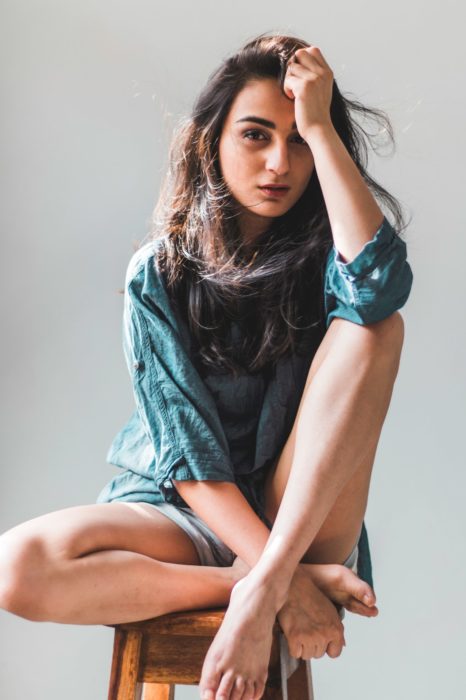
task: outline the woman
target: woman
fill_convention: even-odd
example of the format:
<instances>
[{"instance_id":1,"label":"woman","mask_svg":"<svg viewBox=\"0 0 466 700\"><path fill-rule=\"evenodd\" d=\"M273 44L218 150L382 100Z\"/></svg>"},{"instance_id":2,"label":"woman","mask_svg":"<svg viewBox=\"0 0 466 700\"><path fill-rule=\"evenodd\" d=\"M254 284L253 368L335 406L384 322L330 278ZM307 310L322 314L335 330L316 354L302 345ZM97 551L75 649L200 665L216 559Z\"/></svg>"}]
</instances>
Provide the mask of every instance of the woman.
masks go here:
<instances>
[{"instance_id":1,"label":"woman","mask_svg":"<svg viewBox=\"0 0 466 700\"><path fill-rule=\"evenodd\" d=\"M403 223L398 202L365 172L366 144L351 111L381 119L391 135L389 122L380 113L344 98L320 49L294 37L260 35L213 72L190 117L174 136L168 176L156 211L154 235L132 256L125 279L124 348L137 408L111 445L107 460L123 469L100 493L96 503L59 510L18 525L0 536L1 607L27 619L79 624L108 624L150 618L170 611L228 605L223 623L206 656L199 690L202 698L253 700L263 694L276 615L294 657L338 657L344 644L343 609L369 617L377 614L364 516L374 458L398 369L403 339L402 307L410 294L412 274L399 233ZM393 212L396 230L378 206L368 186Z\"/></svg>"}]
</instances>

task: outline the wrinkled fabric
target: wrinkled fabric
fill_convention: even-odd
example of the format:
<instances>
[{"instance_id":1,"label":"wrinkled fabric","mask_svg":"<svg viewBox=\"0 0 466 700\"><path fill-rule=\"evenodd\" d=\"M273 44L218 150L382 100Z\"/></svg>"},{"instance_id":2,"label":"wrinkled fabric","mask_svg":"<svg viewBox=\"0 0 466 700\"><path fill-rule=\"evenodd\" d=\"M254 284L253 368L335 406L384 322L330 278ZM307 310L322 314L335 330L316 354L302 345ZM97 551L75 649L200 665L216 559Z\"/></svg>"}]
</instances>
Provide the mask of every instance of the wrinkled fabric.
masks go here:
<instances>
[{"instance_id":1,"label":"wrinkled fabric","mask_svg":"<svg viewBox=\"0 0 466 700\"><path fill-rule=\"evenodd\" d=\"M193 346L188 328L169 300L162 274L154 266L154 246L163 245L163 237L145 244L132 256L126 273L123 320L123 349L132 384L136 407L130 418L114 438L107 455L107 462L123 469L100 492L96 502L126 501L165 502L180 506L188 506L176 490L171 480L212 480L236 483L261 520L271 529L272 525L265 516L263 487L266 474L277 460L293 425L312 359L332 319L339 317L361 325L381 320L402 307L409 297L413 276L406 254L406 246L385 217L381 226L352 261L344 263L334 244L326 257L324 280L324 316L320 325L311 330L307 354L280 359L272 372L245 373L237 379L225 371L199 373L193 361ZM359 541L358 575L373 586L371 557L366 528L364 522ZM232 323L232 340L238 339L238 326Z\"/></svg>"}]
</instances>

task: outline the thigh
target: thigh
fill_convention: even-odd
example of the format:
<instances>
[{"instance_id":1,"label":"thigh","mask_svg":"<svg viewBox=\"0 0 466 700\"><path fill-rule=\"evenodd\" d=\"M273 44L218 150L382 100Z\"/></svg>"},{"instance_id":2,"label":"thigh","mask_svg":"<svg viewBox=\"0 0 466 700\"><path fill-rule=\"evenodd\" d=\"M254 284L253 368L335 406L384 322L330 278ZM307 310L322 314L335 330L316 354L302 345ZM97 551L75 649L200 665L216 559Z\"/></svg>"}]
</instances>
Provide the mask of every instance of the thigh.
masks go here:
<instances>
[{"instance_id":1,"label":"thigh","mask_svg":"<svg viewBox=\"0 0 466 700\"><path fill-rule=\"evenodd\" d=\"M8 540L15 546L30 542L41 546L45 555L54 558L76 558L101 550L126 550L142 554L161 561L185 564L200 564L199 557L191 539L183 529L169 518L149 504L140 502L134 503L114 501L107 503L74 506L48 513L22 523L9 530L0 537L6 545Z\"/></svg>"}]
</instances>

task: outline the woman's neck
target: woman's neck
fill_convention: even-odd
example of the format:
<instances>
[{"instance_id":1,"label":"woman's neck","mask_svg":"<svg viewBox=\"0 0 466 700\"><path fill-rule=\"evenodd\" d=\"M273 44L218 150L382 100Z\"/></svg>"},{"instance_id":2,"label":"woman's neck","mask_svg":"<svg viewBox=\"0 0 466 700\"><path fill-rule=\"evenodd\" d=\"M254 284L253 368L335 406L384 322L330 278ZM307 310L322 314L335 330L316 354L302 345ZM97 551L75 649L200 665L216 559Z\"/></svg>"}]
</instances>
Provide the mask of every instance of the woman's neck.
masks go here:
<instances>
[{"instance_id":1,"label":"woman's neck","mask_svg":"<svg viewBox=\"0 0 466 700\"><path fill-rule=\"evenodd\" d=\"M248 247L253 244L256 239L269 228L272 220L270 217L260 217L254 214L247 212L242 212L239 221L241 236L245 246Z\"/></svg>"}]
</instances>

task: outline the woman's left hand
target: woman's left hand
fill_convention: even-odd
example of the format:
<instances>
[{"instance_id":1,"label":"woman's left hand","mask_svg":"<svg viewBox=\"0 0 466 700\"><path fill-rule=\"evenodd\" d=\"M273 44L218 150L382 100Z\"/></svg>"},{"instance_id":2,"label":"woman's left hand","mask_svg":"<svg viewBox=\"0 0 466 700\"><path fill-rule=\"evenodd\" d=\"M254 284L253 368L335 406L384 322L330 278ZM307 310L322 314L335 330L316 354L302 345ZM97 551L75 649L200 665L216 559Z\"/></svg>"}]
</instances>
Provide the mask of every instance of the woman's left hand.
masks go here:
<instances>
[{"instance_id":1,"label":"woman's left hand","mask_svg":"<svg viewBox=\"0 0 466 700\"><path fill-rule=\"evenodd\" d=\"M312 46L305 48L298 49L289 60L283 88L286 95L291 99L295 99L295 115L296 125L300 136L307 141L311 128L317 125L331 125L330 108L332 96L334 75L318 47Z\"/></svg>"}]
</instances>

